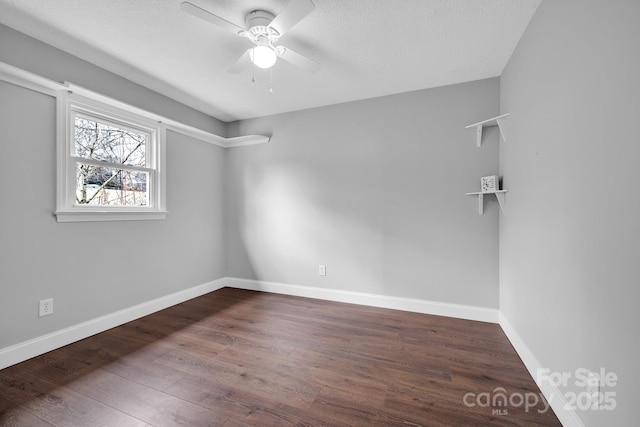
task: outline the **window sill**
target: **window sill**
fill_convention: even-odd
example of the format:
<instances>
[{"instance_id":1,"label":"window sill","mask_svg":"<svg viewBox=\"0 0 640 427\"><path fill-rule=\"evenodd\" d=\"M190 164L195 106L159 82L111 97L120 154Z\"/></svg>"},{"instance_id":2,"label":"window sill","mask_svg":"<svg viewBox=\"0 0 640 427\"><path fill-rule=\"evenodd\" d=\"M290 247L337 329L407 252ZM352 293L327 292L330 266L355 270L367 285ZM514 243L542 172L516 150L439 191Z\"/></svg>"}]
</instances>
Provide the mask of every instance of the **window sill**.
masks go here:
<instances>
[{"instance_id":1,"label":"window sill","mask_svg":"<svg viewBox=\"0 0 640 427\"><path fill-rule=\"evenodd\" d=\"M53 213L57 218L57 222L95 222L100 221L104 222L111 221L153 220L161 220L166 218L167 211L117 211L93 210L89 211L85 210L75 210L73 211L57 211Z\"/></svg>"}]
</instances>

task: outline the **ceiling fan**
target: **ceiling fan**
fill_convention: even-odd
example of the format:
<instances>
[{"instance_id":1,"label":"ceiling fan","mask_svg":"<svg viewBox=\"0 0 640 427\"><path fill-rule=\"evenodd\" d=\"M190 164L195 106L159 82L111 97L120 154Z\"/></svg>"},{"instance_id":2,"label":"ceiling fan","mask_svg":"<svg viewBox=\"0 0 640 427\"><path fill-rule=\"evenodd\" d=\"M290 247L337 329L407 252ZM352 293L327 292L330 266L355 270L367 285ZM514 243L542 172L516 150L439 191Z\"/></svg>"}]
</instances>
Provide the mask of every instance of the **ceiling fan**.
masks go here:
<instances>
[{"instance_id":1,"label":"ceiling fan","mask_svg":"<svg viewBox=\"0 0 640 427\"><path fill-rule=\"evenodd\" d=\"M312 73L320 69L320 64L313 60L277 43L280 37L288 31L311 12L315 7L311 0L291 0L277 16L265 10L253 10L246 15L245 22L246 28L241 27L218 16L188 1L182 2L180 7L185 12L229 30L241 37L247 38L256 45L248 49L228 71L234 73L240 73L250 62L258 67L266 69L272 67L276 62L280 58L300 68Z\"/></svg>"}]
</instances>

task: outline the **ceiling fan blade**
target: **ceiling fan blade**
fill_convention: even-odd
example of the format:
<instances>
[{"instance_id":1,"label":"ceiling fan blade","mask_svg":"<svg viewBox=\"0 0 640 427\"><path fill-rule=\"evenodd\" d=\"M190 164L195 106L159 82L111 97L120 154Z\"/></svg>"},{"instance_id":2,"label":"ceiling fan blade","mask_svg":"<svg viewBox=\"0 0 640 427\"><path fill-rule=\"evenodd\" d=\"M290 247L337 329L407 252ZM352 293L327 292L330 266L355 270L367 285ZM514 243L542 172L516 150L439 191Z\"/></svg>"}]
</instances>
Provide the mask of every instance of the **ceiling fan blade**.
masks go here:
<instances>
[{"instance_id":1,"label":"ceiling fan blade","mask_svg":"<svg viewBox=\"0 0 640 427\"><path fill-rule=\"evenodd\" d=\"M180 7L183 11L206 21L214 24L218 26L229 30L236 34L242 31L245 31L245 29L230 22L218 16L213 14L202 8L187 1L181 3Z\"/></svg>"},{"instance_id":2,"label":"ceiling fan blade","mask_svg":"<svg viewBox=\"0 0 640 427\"><path fill-rule=\"evenodd\" d=\"M277 48L283 48L284 52L279 56L284 60L294 65L311 73L314 73L320 69L321 65L317 62L290 49L280 46Z\"/></svg>"},{"instance_id":3,"label":"ceiling fan blade","mask_svg":"<svg viewBox=\"0 0 640 427\"><path fill-rule=\"evenodd\" d=\"M283 10L276 16L269 26L277 31L281 36L289 30L312 11L314 10L315 6L311 0L290 0Z\"/></svg>"},{"instance_id":4,"label":"ceiling fan blade","mask_svg":"<svg viewBox=\"0 0 640 427\"><path fill-rule=\"evenodd\" d=\"M228 70L228 72L231 73L237 74L245 70L250 64L250 52L251 48L250 47Z\"/></svg>"}]
</instances>

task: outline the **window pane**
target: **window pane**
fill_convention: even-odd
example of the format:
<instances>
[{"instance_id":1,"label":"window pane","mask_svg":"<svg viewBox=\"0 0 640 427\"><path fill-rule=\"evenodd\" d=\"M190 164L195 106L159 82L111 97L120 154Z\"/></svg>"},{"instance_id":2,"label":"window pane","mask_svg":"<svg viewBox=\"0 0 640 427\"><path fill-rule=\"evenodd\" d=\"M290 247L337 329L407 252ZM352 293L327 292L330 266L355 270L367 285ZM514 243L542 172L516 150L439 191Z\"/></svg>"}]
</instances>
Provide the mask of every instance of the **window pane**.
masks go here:
<instances>
[{"instance_id":1,"label":"window pane","mask_svg":"<svg viewBox=\"0 0 640 427\"><path fill-rule=\"evenodd\" d=\"M85 117L76 114L75 119L75 150L78 157L120 164L146 167L146 146L149 141L149 134L144 132L121 128L110 124Z\"/></svg>"},{"instance_id":2,"label":"window pane","mask_svg":"<svg viewBox=\"0 0 640 427\"><path fill-rule=\"evenodd\" d=\"M149 177L147 172L140 172L78 163L77 169L76 204L81 205L116 206L148 206L148 187Z\"/></svg>"}]
</instances>

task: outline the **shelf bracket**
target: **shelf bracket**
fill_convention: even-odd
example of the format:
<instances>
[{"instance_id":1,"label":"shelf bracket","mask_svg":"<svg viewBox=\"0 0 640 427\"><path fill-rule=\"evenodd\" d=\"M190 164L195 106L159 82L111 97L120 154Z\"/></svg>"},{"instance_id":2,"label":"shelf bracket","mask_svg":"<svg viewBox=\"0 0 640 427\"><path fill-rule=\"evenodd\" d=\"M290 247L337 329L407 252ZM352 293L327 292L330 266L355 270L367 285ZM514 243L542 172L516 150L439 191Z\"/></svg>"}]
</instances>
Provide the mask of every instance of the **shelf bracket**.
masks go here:
<instances>
[{"instance_id":1,"label":"shelf bracket","mask_svg":"<svg viewBox=\"0 0 640 427\"><path fill-rule=\"evenodd\" d=\"M505 194L504 192L500 193L496 192L495 194L499 204L501 210L504 215L504 208Z\"/></svg>"},{"instance_id":2,"label":"shelf bracket","mask_svg":"<svg viewBox=\"0 0 640 427\"><path fill-rule=\"evenodd\" d=\"M504 118L500 119L499 117L496 121L501 135L503 142L506 142L506 132Z\"/></svg>"},{"instance_id":3,"label":"shelf bracket","mask_svg":"<svg viewBox=\"0 0 640 427\"><path fill-rule=\"evenodd\" d=\"M481 147L482 143L483 128L482 125L478 125L476 131L476 143L477 147Z\"/></svg>"},{"instance_id":4,"label":"shelf bracket","mask_svg":"<svg viewBox=\"0 0 640 427\"><path fill-rule=\"evenodd\" d=\"M484 194L495 194L496 198L497 198L500 209L503 214L505 213L504 209L505 201L505 194L508 190L498 190L494 192L477 192L465 193L465 195L470 196L477 196L478 200L478 214L483 216L484 208Z\"/></svg>"},{"instance_id":5,"label":"shelf bracket","mask_svg":"<svg viewBox=\"0 0 640 427\"><path fill-rule=\"evenodd\" d=\"M469 128L476 127L476 143L477 147L481 147L482 141L483 128L487 127L498 126L501 137L504 143L506 141L506 137L505 120L509 115L509 113L506 113L499 116L488 119L477 123L471 124L464 128Z\"/></svg>"}]
</instances>

